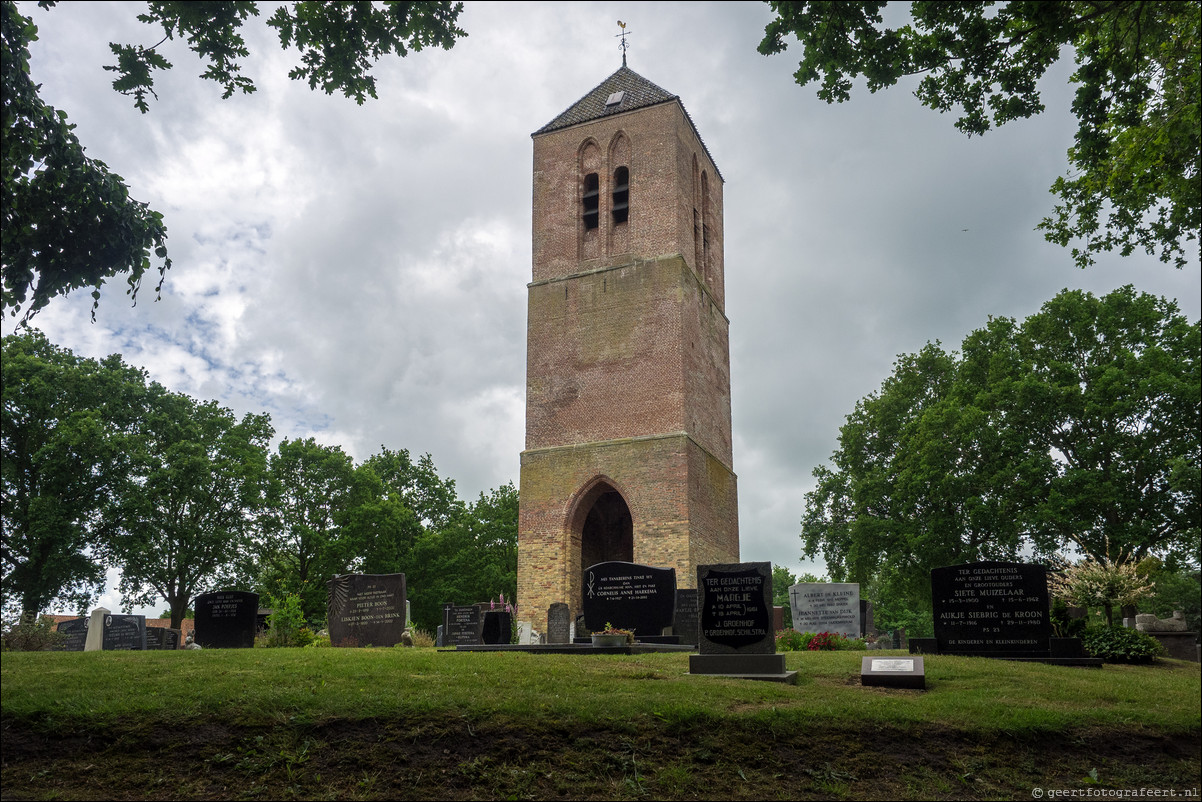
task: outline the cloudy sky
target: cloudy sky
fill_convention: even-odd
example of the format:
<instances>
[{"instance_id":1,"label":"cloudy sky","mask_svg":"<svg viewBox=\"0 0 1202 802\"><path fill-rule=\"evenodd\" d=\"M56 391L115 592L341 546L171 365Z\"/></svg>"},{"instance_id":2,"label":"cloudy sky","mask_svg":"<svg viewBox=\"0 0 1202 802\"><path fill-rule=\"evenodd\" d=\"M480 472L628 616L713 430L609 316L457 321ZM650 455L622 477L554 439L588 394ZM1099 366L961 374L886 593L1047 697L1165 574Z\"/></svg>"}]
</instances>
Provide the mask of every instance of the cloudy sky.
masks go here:
<instances>
[{"instance_id":1,"label":"cloudy sky","mask_svg":"<svg viewBox=\"0 0 1202 802\"><path fill-rule=\"evenodd\" d=\"M270 412L279 438L314 437L364 460L382 446L430 455L466 499L517 478L524 431L526 284L531 278L531 134L620 67L616 19L629 23L629 67L683 100L724 177L727 313L730 319L735 470L739 477L742 557L822 573L823 565L801 561L798 524L814 467L829 460L846 414L889 375L895 357L937 340L952 348L991 315L1023 318L1066 286L1104 293L1123 285L1176 299L1192 320L1199 318L1199 265L1178 271L1149 257L1108 258L1086 272L1032 229L1054 204L1047 188L1062 171L1075 127L1070 111L1069 63L1055 68L1042 85L1047 113L970 140L953 129L954 118L924 108L912 97L913 83L830 107L793 81L798 49L768 58L755 52L772 12L761 3L467 3L459 24L470 34L450 51L434 50L382 62L376 69L379 98L362 106L286 79L297 54L282 52L261 17L245 29L252 53L244 68L259 91L223 101L195 56L173 41L160 48L176 68L156 80L159 98L146 116L111 88L109 41L153 45L162 31L137 22L138 4L66 3L49 12L21 3L40 27L30 66L47 102L68 113L89 153L125 178L134 196L165 214L174 264L158 303L150 281L132 309L119 279L105 293L94 325L87 293L51 304L33 323L57 343L89 357L118 352L167 387L244 412ZM120 610L115 593L102 601Z\"/></svg>"}]
</instances>

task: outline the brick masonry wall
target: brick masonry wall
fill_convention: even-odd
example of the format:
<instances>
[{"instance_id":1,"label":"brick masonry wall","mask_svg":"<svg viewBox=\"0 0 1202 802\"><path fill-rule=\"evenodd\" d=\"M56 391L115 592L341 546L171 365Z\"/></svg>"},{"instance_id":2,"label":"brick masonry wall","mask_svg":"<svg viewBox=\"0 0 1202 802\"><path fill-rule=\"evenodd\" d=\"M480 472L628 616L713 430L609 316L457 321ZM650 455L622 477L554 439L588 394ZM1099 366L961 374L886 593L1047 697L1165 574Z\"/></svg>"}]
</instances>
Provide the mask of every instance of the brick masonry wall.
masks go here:
<instances>
[{"instance_id":1,"label":"brick masonry wall","mask_svg":"<svg viewBox=\"0 0 1202 802\"><path fill-rule=\"evenodd\" d=\"M527 434L520 476L518 617L544 627L549 604L564 601L579 615L581 594L581 533L587 513L602 492L618 490L632 512L635 562L676 568L679 587L694 587L697 563L738 561L737 481L732 463L728 321L724 314L722 181L679 103L674 101L534 137L533 281L528 288ZM626 224L613 223L611 178L619 165L630 169L630 214ZM599 228L586 231L583 220L583 182L588 171L600 178ZM703 217L708 248L701 243Z\"/></svg>"},{"instance_id":2,"label":"brick masonry wall","mask_svg":"<svg viewBox=\"0 0 1202 802\"><path fill-rule=\"evenodd\" d=\"M682 254L694 272L703 275L720 310L724 310L724 290L722 181L678 102L673 101L534 137L533 178L533 278L535 282L572 275L588 269L669 254ZM582 213L584 172L596 170L600 178L600 225L595 253L584 247L585 235ZM694 232L694 209L703 209L699 176L694 177L694 159L708 180L710 262L699 270ZM611 216L613 171L621 165L630 169L629 222L615 227ZM626 229L620 236L612 236L617 229Z\"/></svg>"},{"instance_id":3,"label":"brick masonry wall","mask_svg":"<svg viewBox=\"0 0 1202 802\"><path fill-rule=\"evenodd\" d=\"M738 525L735 475L683 433L523 452L521 470L521 501L519 515L518 614L520 619L545 622L547 609L553 602L568 602L574 615L581 613L581 531L586 514L602 491L618 490L630 508L634 534L634 562L676 568L678 587L693 587L698 556L713 562L736 562L738 557Z\"/></svg>"}]
</instances>

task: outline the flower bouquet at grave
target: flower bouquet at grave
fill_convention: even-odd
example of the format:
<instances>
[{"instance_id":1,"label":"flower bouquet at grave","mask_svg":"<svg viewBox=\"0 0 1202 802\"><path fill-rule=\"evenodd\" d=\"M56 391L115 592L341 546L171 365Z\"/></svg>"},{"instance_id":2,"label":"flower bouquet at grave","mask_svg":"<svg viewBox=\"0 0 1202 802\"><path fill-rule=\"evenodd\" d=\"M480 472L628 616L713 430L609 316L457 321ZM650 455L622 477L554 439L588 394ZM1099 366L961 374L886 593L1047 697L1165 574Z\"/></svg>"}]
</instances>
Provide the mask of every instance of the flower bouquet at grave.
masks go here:
<instances>
[{"instance_id":1,"label":"flower bouquet at grave","mask_svg":"<svg viewBox=\"0 0 1202 802\"><path fill-rule=\"evenodd\" d=\"M621 638L626 644L632 644L634 641L633 632L622 628L614 627L611 622L607 622L604 629L598 632L593 633L595 645L597 642L596 636L604 636L606 643ZM608 645L616 645L611 643Z\"/></svg>"}]
</instances>

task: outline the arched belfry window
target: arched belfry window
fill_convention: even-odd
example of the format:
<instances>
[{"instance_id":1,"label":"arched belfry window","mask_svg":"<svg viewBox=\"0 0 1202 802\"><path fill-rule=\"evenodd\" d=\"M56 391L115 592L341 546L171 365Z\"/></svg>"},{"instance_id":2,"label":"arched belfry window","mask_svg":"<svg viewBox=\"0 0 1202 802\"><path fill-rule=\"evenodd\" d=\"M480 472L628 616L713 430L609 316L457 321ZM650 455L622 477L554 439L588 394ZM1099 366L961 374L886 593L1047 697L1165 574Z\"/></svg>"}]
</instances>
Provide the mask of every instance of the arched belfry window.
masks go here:
<instances>
[{"instance_id":1,"label":"arched belfry window","mask_svg":"<svg viewBox=\"0 0 1202 802\"><path fill-rule=\"evenodd\" d=\"M599 228L599 203L600 195L598 173L588 173L584 179L584 189L582 198L583 220L586 231Z\"/></svg>"},{"instance_id":2,"label":"arched belfry window","mask_svg":"<svg viewBox=\"0 0 1202 802\"><path fill-rule=\"evenodd\" d=\"M708 276L711 261L710 236L711 212L709 198L709 183L706 171L701 171L701 241L701 259L703 275Z\"/></svg>"},{"instance_id":3,"label":"arched belfry window","mask_svg":"<svg viewBox=\"0 0 1202 802\"><path fill-rule=\"evenodd\" d=\"M629 212L629 170L625 165L615 170L613 182L612 207L612 214L614 226L627 223Z\"/></svg>"}]
</instances>

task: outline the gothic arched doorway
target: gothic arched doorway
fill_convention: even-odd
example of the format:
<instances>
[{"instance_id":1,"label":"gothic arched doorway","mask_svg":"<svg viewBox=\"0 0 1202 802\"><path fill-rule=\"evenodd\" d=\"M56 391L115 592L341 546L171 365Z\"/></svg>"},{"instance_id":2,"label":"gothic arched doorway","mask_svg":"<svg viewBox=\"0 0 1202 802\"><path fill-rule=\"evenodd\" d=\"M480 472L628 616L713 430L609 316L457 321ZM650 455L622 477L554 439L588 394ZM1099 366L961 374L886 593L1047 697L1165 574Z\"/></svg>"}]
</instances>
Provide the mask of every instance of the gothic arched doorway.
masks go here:
<instances>
[{"instance_id":1,"label":"gothic arched doorway","mask_svg":"<svg viewBox=\"0 0 1202 802\"><path fill-rule=\"evenodd\" d=\"M596 499L587 513L581 532L581 569L586 568L597 563L609 561L633 562L633 525L630 511L621 494L607 487Z\"/></svg>"}]
</instances>

